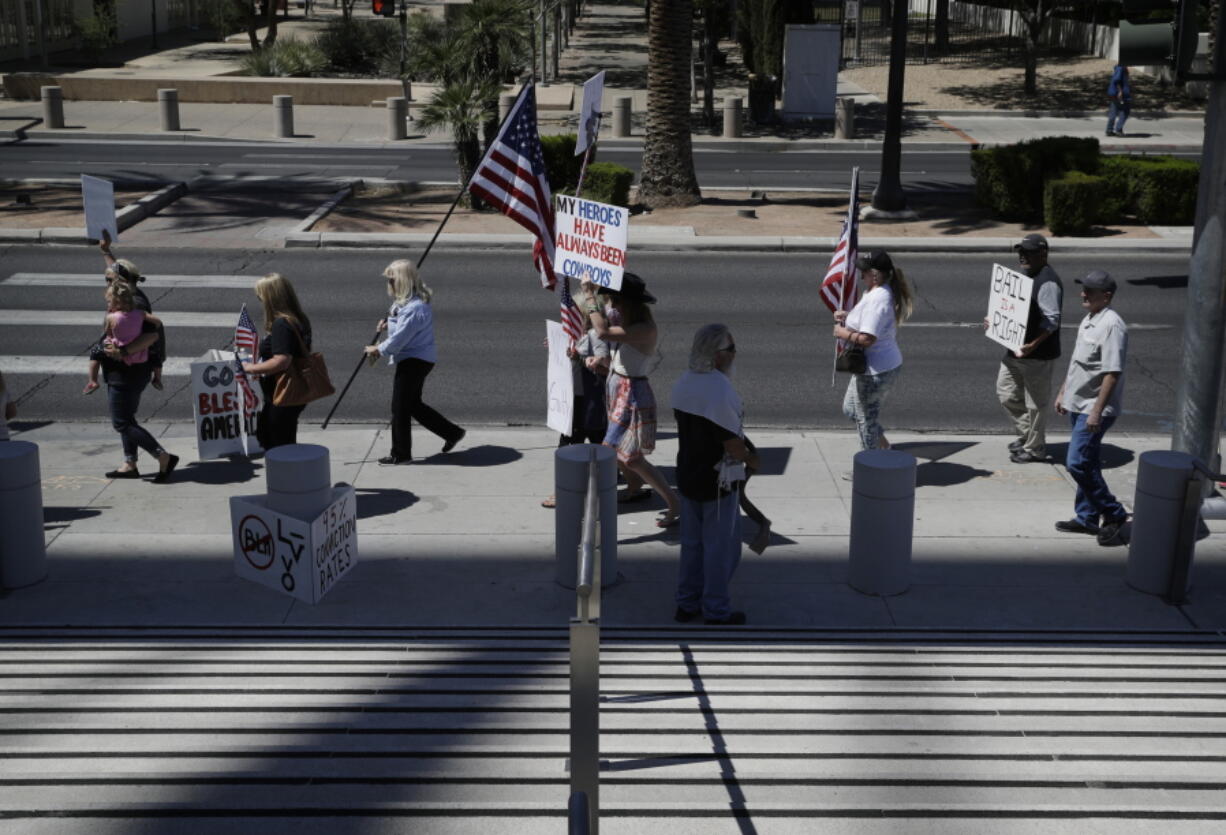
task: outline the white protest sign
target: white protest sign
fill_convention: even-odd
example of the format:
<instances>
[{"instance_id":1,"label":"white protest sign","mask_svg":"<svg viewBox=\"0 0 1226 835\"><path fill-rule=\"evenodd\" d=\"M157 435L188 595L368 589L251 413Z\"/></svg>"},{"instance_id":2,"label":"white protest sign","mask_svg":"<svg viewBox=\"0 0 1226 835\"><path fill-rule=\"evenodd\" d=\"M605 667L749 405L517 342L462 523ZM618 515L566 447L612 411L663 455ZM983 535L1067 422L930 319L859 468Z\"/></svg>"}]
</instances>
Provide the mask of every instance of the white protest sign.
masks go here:
<instances>
[{"instance_id":1,"label":"white protest sign","mask_svg":"<svg viewBox=\"0 0 1226 835\"><path fill-rule=\"evenodd\" d=\"M112 241L119 241L118 234L113 183L104 179L82 174L81 183L87 237L94 240L101 240L103 230L109 232Z\"/></svg>"},{"instance_id":2,"label":"white protest sign","mask_svg":"<svg viewBox=\"0 0 1226 835\"><path fill-rule=\"evenodd\" d=\"M602 70L584 83L583 92L583 98L579 121L579 128L576 144L575 155L582 154L597 141L599 127L601 116L601 109L605 71Z\"/></svg>"},{"instance_id":3,"label":"white protest sign","mask_svg":"<svg viewBox=\"0 0 1226 835\"><path fill-rule=\"evenodd\" d=\"M572 430L574 399L574 385L571 359L566 354L570 341L560 323L546 319L548 350L549 354L547 378L547 427L564 435L570 435Z\"/></svg>"},{"instance_id":4,"label":"white protest sign","mask_svg":"<svg viewBox=\"0 0 1226 835\"><path fill-rule=\"evenodd\" d=\"M331 504L313 520L306 520L274 511L267 506L267 497L258 495L231 497L230 508L234 545L234 566L236 575L312 604L317 603L356 563L358 555L356 524L356 499L354 489L349 485L333 487Z\"/></svg>"},{"instance_id":5,"label":"white protest sign","mask_svg":"<svg viewBox=\"0 0 1226 835\"><path fill-rule=\"evenodd\" d=\"M986 337L1016 352L1024 344L1034 280L1025 275L998 264L994 264L991 278L989 306L987 316L988 327Z\"/></svg>"},{"instance_id":6,"label":"white protest sign","mask_svg":"<svg viewBox=\"0 0 1226 835\"><path fill-rule=\"evenodd\" d=\"M558 195L556 199L555 269L568 276L589 281L596 285L614 290L620 289L625 268L628 233L629 209L580 198Z\"/></svg>"},{"instance_id":7,"label":"white protest sign","mask_svg":"<svg viewBox=\"0 0 1226 835\"><path fill-rule=\"evenodd\" d=\"M235 454L250 455L262 451L256 432L263 401L258 381L248 376L251 397L246 396L235 363L235 353L212 349L190 365L193 409L196 423L196 435L199 460L207 460Z\"/></svg>"}]
</instances>

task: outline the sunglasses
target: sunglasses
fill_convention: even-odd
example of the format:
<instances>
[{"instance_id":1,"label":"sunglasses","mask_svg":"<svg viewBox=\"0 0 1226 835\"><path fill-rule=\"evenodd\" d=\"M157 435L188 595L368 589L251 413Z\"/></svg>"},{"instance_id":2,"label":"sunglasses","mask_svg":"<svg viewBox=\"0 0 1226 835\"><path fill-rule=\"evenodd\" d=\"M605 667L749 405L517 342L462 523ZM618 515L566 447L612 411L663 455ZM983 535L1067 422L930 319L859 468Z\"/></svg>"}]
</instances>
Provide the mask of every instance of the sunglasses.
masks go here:
<instances>
[{"instance_id":1,"label":"sunglasses","mask_svg":"<svg viewBox=\"0 0 1226 835\"><path fill-rule=\"evenodd\" d=\"M736 353L736 348L735 343L731 343L727 346L719 349L718 350L729 352L732 353Z\"/></svg>"}]
</instances>

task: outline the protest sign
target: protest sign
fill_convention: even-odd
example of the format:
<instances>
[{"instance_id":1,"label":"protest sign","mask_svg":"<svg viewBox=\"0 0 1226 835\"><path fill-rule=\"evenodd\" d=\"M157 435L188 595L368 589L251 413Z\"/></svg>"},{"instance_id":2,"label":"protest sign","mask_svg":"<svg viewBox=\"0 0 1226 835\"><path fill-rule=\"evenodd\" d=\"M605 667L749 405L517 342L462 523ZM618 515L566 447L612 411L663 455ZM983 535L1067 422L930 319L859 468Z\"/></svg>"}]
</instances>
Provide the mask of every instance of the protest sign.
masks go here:
<instances>
[{"instance_id":1,"label":"protest sign","mask_svg":"<svg viewBox=\"0 0 1226 835\"><path fill-rule=\"evenodd\" d=\"M199 461L237 454L248 455L260 452L262 448L256 436L260 411L262 407L262 394L257 381L249 377L250 395L246 395L236 366L234 353L212 349L190 365L193 409L196 423L196 435Z\"/></svg>"},{"instance_id":2,"label":"protest sign","mask_svg":"<svg viewBox=\"0 0 1226 835\"><path fill-rule=\"evenodd\" d=\"M81 183L87 237L94 240L101 240L103 230L108 232L112 241L119 241L116 215L113 183L104 179L82 174Z\"/></svg>"},{"instance_id":3,"label":"protest sign","mask_svg":"<svg viewBox=\"0 0 1226 835\"><path fill-rule=\"evenodd\" d=\"M589 146L594 145L597 139L601 116L601 109L605 71L602 70L584 83L582 106L580 113L578 136L576 142L575 155L583 154Z\"/></svg>"},{"instance_id":4,"label":"protest sign","mask_svg":"<svg viewBox=\"0 0 1226 835\"><path fill-rule=\"evenodd\" d=\"M555 269L562 274L614 290L620 289L625 268L629 214L628 209L585 199L558 195L556 199Z\"/></svg>"},{"instance_id":5,"label":"protest sign","mask_svg":"<svg viewBox=\"0 0 1226 835\"><path fill-rule=\"evenodd\" d=\"M570 338L566 335L561 323L546 320L548 351L547 396L547 427L564 435L570 435L572 428L574 400L574 383L571 359L567 355L567 349L570 344Z\"/></svg>"},{"instance_id":6,"label":"protest sign","mask_svg":"<svg viewBox=\"0 0 1226 835\"><path fill-rule=\"evenodd\" d=\"M356 499L353 487L346 485L332 488L332 501L313 521L276 512L267 506L267 497L258 495L231 497L230 504L234 549L234 572L239 576L312 604L317 603L356 563L358 555L356 525Z\"/></svg>"},{"instance_id":7,"label":"protest sign","mask_svg":"<svg viewBox=\"0 0 1226 835\"><path fill-rule=\"evenodd\" d=\"M989 306L987 316L988 327L986 333L987 337L1011 350L1016 351L1024 344L1033 285L1033 280L1025 275L998 264L994 264L991 278Z\"/></svg>"}]
</instances>

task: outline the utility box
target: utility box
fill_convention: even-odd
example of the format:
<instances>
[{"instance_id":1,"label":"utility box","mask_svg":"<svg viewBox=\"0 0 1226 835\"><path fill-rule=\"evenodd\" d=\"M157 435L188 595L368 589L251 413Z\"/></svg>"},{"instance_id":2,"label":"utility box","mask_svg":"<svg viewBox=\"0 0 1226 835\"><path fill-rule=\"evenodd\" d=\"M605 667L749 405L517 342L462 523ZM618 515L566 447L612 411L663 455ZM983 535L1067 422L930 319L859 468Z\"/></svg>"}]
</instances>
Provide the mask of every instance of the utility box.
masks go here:
<instances>
[{"instance_id":1,"label":"utility box","mask_svg":"<svg viewBox=\"0 0 1226 835\"><path fill-rule=\"evenodd\" d=\"M784 62L784 74L782 92L782 114L785 121L834 118L838 71L841 52L841 31L838 25L817 24L813 25L789 25L785 27Z\"/></svg>"}]
</instances>

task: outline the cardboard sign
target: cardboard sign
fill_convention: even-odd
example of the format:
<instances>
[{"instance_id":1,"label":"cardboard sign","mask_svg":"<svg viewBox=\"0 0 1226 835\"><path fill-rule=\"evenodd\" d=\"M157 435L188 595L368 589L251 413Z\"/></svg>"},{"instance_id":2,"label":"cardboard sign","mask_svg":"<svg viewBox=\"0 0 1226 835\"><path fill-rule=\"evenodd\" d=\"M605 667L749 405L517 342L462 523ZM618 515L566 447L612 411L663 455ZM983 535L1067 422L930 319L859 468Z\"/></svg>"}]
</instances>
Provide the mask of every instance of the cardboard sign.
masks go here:
<instances>
[{"instance_id":1,"label":"cardboard sign","mask_svg":"<svg viewBox=\"0 0 1226 835\"><path fill-rule=\"evenodd\" d=\"M237 575L308 603L317 603L356 563L358 555L356 524L356 499L354 489L347 485L333 488L331 504L311 522L276 512L268 507L266 497L257 495L232 497L230 503L234 548L234 567Z\"/></svg>"},{"instance_id":2,"label":"cardboard sign","mask_svg":"<svg viewBox=\"0 0 1226 835\"><path fill-rule=\"evenodd\" d=\"M199 461L238 454L249 455L260 452L262 448L257 438L258 421L263 402L261 390L257 379L248 376L252 398L248 398L244 393L235 364L235 353L212 349L190 365L193 409L196 425L196 435Z\"/></svg>"},{"instance_id":3,"label":"cardboard sign","mask_svg":"<svg viewBox=\"0 0 1226 835\"><path fill-rule=\"evenodd\" d=\"M575 154L579 155L584 153L590 146L596 144L601 118L601 108L605 71L602 70L584 83L582 104L579 121L579 128L576 144Z\"/></svg>"},{"instance_id":4,"label":"cardboard sign","mask_svg":"<svg viewBox=\"0 0 1226 835\"><path fill-rule=\"evenodd\" d=\"M596 285L614 290L620 289L625 268L629 217L628 209L585 199L558 195L556 199L556 241L555 269L568 276L589 281Z\"/></svg>"},{"instance_id":5,"label":"cardboard sign","mask_svg":"<svg viewBox=\"0 0 1226 835\"><path fill-rule=\"evenodd\" d=\"M111 240L115 243L119 240L116 215L113 183L104 179L82 174L81 183L87 237L94 240L101 240L103 230L109 232Z\"/></svg>"},{"instance_id":6,"label":"cardboard sign","mask_svg":"<svg viewBox=\"0 0 1226 835\"><path fill-rule=\"evenodd\" d=\"M989 307L986 318L988 323L986 334L988 338L1014 351L1019 350L1024 343L1033 285L1033 280L1025 275L998 264L994 264L991 278Z\"/></svg>"},{"instance_id":7,"label":"cardboard sign","mask_svg":"<svg viewBox=\"0 0 1226 835\"><path fill-rule=\"evenodd\" d=\"M546 320L548 349L549 353L547 380L548 389L547 406L547 427L564 435L570 435L572 428L574 400L574 385L572 363L566 352L570 342L561 324L550 320Z\"/></svg>"}]
</instances>

